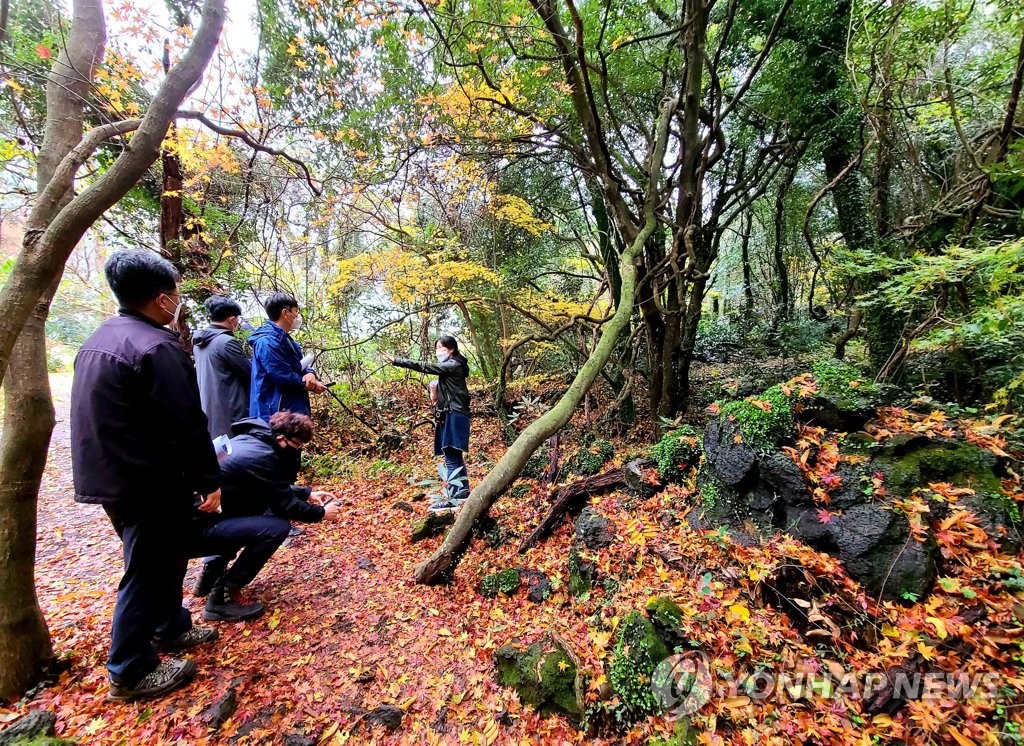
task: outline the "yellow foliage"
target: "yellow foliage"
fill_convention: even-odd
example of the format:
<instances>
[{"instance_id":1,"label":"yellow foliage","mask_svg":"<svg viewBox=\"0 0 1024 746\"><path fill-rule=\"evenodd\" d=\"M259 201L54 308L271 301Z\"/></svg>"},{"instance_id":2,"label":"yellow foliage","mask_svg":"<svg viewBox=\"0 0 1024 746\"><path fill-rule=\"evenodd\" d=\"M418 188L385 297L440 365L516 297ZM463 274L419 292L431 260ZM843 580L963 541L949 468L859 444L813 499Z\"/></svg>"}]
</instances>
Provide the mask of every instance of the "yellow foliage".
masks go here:
<instances>
[{"instance_id":1,"label":"yellow foliage","mask_svg":"<svg viewBox=\"0 0 1024 746\"><path fill-rule=\"evenodd\" d=\"M493 271L476 263L460 260L437 260L397 247L383 252L365 253L338 261L337 275L330 291L336 295L342 293L354 282L379 282L397 305L419 305L428 299L441 297L450 300L468 299L477 294L480 284L494 286L500 284L500 277Z\"/></svg>"},{"instance_id":2,"label":"yellow foliage","mask_svg":"<svg viewBox=\"0 0 1024 746\"><path fill-rule=\"evenodd\" d=\"M488 208L497 218L522 229L534 236L538 236L543 232L552 228L550 224L543 221L535 216L529 203L516 195L503 195L499 194L489 203Z\"/></svg>"}]
</instances>

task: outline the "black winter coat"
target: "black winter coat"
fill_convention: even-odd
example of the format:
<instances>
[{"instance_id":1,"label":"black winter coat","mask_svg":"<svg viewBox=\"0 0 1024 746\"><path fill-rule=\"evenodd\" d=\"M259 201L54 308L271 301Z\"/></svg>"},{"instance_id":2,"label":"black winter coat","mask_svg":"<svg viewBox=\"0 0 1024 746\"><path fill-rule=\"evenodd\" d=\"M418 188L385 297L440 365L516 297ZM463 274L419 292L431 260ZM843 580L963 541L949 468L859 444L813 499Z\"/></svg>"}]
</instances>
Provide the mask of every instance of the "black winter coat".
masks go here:
<instances>
[{"instance_id":1,"label":"black winter coat","mask_svg":"<svg viewBox=\"0 0 1024 746\"><path fill-rule=\"evenodd\" d=\"M75 362L70 414L72 462L76 501L86 503L120 504L171 498L191 506L193 493L209 494L219 487L219 468L201 404L194 366L181 345L179 335L137 313L121 309L118 316L104 321L80 349Z\"/></svg>"},{"instance_id":2,"label":"black winter coat","mask_svg":"<svg viewBox=\"0 0 1024 746\"><path fill-rule=\"evenodd\" d=\"M230 435L232 424L249 416L249 395L251 379L251 364L239 340L226 328L212 325L195 333L193 337L195 364L203 409L209 421L209 431L211 439L221 435Z\"/></svg>"},{"instance_id":3,"label":"black winter coat","mask_svg":"<svg viewBox=\"0 0 1024 746\"><path fill-rule=\"evenodd\" d=\"M261 419L251 418L233 424L234 437L230 440L232 453L221 460L222 482L222 510L225 517L260 515L269 510L277 516L301 522L319 522L324 518L325 508L308 503L311 492L310 487L300 487L293 484L299 470L299 453L279 448L269 425Z\"/></svg>"}]
</instances>

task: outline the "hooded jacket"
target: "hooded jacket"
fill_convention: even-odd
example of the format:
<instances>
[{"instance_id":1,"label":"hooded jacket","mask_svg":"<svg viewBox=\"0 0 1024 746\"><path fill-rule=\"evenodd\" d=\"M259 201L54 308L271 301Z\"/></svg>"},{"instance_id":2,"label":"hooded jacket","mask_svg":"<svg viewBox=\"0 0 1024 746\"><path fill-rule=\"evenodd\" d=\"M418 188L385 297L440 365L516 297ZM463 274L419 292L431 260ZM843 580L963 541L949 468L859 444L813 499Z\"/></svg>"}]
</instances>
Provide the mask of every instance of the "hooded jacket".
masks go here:
<instances>
[{"instance_id":1,"label":"hooded jacket","mask_svg":"<svg viewBox=\"0 0 1024 746\"><path fill-rule=\"evenodd\" d=\"M309 396L302 379L305 374L314 371L301 365L302 352L298 344L280 326L268 321L250 335L249 342L253 349L249 416L269 421L271 415L279 411L288 411L310 415Z\"/></svg>"},{"instance_id":2,"label":"hooded jacket","mask_svg":"<svg viewBox=\"0 0 1024 746\"><path fill-rule=\"evenodd\" d=\"M209 431L211 439L230 433L232 423L249 417L251 374L251 364L244 352L241 342L235 338L230 330L216 325L212 325L193 334L193 351L202 405L209 422Z\"/></svg>"},{"instance_id":3,"label":"hooded jacket","mask_svg":"<svg viewBox=\"0 0 1024 746\"><path fill-rule=\"evenodd\" d=\"M133 311L121 309L118 316L104 321L82 346L75 361L70 414L72 462L76 501L86 503L145 505L147 501L170 499L190 508L194 493L209 494L219 487L219 468L201 404L194 366L181 345L179 335Z\"/></svg>"},{"instance_id":4,"label":"hooded jacket","mask_svg":"<svg viewBox=\"0 0 1024 746\"><path fill-rule=\"evenodd\" d=\"M221 470L222 510L225 517L262 515L269 509L274 515L291 520L306 522L320 522L326 513L322 507L308 503L312 489L293 485L299 466L299 452L289 453L290 449L280 448L270 427L266 422L257 418L251 418L234 423L231 441L231 453L220 461Z\"/></svg>"}]
</instances>

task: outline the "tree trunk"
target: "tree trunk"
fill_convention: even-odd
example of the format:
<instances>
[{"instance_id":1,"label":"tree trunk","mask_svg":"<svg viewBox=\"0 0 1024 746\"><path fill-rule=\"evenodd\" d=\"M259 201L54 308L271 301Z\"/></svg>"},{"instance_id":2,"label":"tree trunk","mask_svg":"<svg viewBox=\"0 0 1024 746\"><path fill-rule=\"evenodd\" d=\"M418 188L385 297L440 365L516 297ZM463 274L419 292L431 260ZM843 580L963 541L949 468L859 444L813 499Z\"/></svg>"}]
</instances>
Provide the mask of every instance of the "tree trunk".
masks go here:
<instances>
[{"instance_id":1,"label":"tree trunk","mask_svg":"<svg viewBox=\"0 0 1024 746\"><path fill-rule=\"evenodd\" d=\"M752 285L752 271L749 254L749 245L752 232L753 214L749 209L743 216L741 226L741 255L743 279L744 305L744 323L743 327L744 343L754 316L754 295Z\"/></svg>"},{"instance_id":2,"label":"tree trunk","mask_svg":"<svg viewBox=\"0 0 1024 746\"><path fill-rule=\"evenodd\" d=\"M45 321L56 282L27 321L12 351L10 371L4 386L5 408L3 435L0 439L0 537L0 701L15 698L38 681L44 667L54 658L48 629L35 595L34 574L36 538L36 500L54 424L54 414L49 387L45 342Z\"/></svg>"},{"instance_id":3,"label":"tree trunk","mask_svg":"<svg viewBox=\"0 0 1024 746\"><path fill-rule=\"evenodd\" d=\"M163 84L142 122L116 122L96 128L83 138L83 105L106 42L102 7L98 0L75 0L71 33L48 78L46 128L38 162L38 190L21 251L9 279L0 293L0 313L6 321L0 328L0 378L4 383L6 406L4 431L0 449L0 700L15 696L30 687L45 662L53 657L49 635L35 596L34 581L36 502L54 422L46 365L45 322L67 258L87 229L133 186L158 155L159 145L182 100L201 76L214 51L224 20L223 0L206 0L202 23L188 51ZM129 148L93 184L74 197L74 172L104 138L138 128Z\"/></svg>"},{"instance_id":4,"label":"tree trunk","mask_svg":"<svg viewBox=\"0 0 1024 746\"><path fill-rule=\"evenodd\" d=\"M415 582L426 584L436 583L452 570L468 544L474 523L488 512L491 506L521 472L527 461L543 441L565 425L608 361L622 331L627 327L633 310L636 273L634 258L655 227L655 219L650 216L638 237L623 255L619 264L619 273L622 280L620 302L611 320L605 324L599 341L594 351L581 368L570 387L554 407L525 429L474 491L462 508L454 525L433 555L414 569Z\"/></svg>"},{"instance_id":5,"label":"tree trunk","mask_svg":"<svg viewBox=\"0 0 1024 746\"><path fill-rule=\"evenodd\" d=\"M34 574L36 540L36 503L54 423L46 360L45 326L49 305L59 283L59 275L49 281L40 300L29 305L29 314L14 342L9 359L10 375L2 375L5 404L4 427L0 445L0 701L18 696L33 685L53 656L50 636L35 593ZM47 114L43 142L37 162L37 195L42 195L62 162L82 139L83 103L105 46L105 24L99 0L80 0L74 5L72 30L49 75L47 89ZM48 203L37 199L28 228L50 221L70 200L71 190Z\"/></svg>"}]
</instances>

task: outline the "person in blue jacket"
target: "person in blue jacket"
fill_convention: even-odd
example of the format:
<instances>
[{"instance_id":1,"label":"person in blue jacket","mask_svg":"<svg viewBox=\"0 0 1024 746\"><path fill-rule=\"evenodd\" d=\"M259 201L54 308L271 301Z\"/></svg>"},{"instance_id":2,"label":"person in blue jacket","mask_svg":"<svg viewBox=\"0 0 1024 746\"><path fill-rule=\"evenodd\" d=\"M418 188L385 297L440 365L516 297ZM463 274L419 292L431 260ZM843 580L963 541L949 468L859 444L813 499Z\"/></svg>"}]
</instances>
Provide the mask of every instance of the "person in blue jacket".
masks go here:
<instances>
[{"instance_id":1,"label":"person in blue jacket","mask_svg":"<svg viewBox=\"0 0 1024 746\"><path fill-rule=\"evenodd\" d=\"M306 415L311 414L309 392L320 393L326 390L311 368L303 365L301 348L289 333L301 329L302 319L296 299L289 294L276 292L267 299L265 307L269 320L250 335L249 342L253 351L250 396L249 416L267 421L278 411L288 411Z\"/></svg>"}]
</instances>

